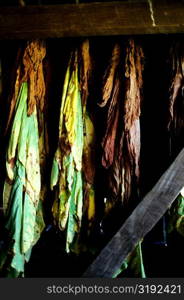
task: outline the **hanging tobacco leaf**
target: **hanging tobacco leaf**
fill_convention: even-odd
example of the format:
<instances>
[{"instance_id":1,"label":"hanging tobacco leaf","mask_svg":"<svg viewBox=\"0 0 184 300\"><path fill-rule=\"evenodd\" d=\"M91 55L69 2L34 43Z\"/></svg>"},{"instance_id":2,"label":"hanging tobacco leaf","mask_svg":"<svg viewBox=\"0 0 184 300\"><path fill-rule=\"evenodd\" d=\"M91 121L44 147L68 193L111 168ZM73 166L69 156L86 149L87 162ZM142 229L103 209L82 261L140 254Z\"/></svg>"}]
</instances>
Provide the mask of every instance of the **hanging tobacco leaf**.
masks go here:
<instances>
[{"instance_id":1,"label":"hanging tobacco leaf","mask_svg":"<svg viewBox=\"0 0 184 300\"><path fill-rule=\"evenodd\" d=\"M8 276L12 276L15 268L18 277L19 276L24 273L24 263L29 260L32 247L37 241L44 227L44 223L42 213L42 204L40 200L40 194L41 184L39 158L39 150L38 146L39 140L39 136L37 119L36 106L31 116L27 116L28 83L23 83L20 90L15 109L15 114L8 148L6 162L7 174L7 178L5 182L3 198L4 202L4 211L6 219L6 223L5 225L11 241L8 251L1 256L1 268L7 260L10 262L8 272Z\"/></svg>"},{"instance_id":2,"label":"hanging tobacco leaf","mask_svg":"<svg viewBox=\"0 0 184 300\"><path fill-rule=\"evenodd\" d=\"M12 98L11 107L8 123L8 127L12 124L6 158L6 167L7 177L4 186L3 203L4 201L4 212L6 220L6 228L9 235L9 243L4 253L2 253L0 260L1 269L6 268L7 276L22 276L24 273L24 263L29 260L32 248L39 238L45 226L43 216L42 200L45 200L46 190L47 190L44 176L41 180L41 174L45 168L48 151L47 138L47 130L45 124L43 112L44 102L45 84L43 80L43 76L42 61L45 55L45 45L40 41L27 42L22 59L19 56L19 63L17 69L14 93ZM31 110L29 110L30 97L37 100L31 104ZM32 58L28 56L33 54ZM29 88L34 86L35 89ZM35 71L35 76L32 75Z\"/></svg>"},{"instance_id":3,"label":"hanging tobacco leaf","mask_svg":"<svg viewBox=\"0 0 184 300\"><path fill-rule=\"evenodd\" d=\"M183 141L184 127L184 73L184 47L183 43L179 42L173 45L170 50L170 57L171 65L170 63L171 71L171 79L169 91L168 104L168 111L167 128L169 133L170 143L170 154L171 160L181 150L184 145ZM168 231L171 232L175 230L182 235L184 235L184 193L182 188L182 190L171 207L168 213L169 219Z\"/></svg>"},{"instance_id":4,"label":"hanging tobacco leaf","mask_svg":"<svg viewBox=\"0 0 184 300\"><path fill-rule=\"evenodd\" d=\"M55 188L56 192L53 207L53 215L56 223L61 230L66 230L66 251L70 252L70 246L73 241L75 234L79 232L81 223L83 199L82 193L83 189L82 184L82 170L83 138L83 123L80 90L78 78L78 53L77 50L72 54L66 73L62 96L59 129L59 140L58 147L56 151L53 163L51 178L51 189Z\"/></svg>"},{"instance_id":5,"label":"hanging tobacco leaf","mask_svg":"<svg viewBox=\"0 0 184 300\"><path fill-rule=\"evenodd\" d=\"M102 142L102 166L107 170L108 190L106 193L104 219L109 217L107 216L113 213L115 207L122 209L122 219L126 217L127 210L130 210L130 200L134 200L136 204L139 199L139 180L140 172L139 168L140 152L140 119L142 96L141 97L143 64L143 53L142 48L135 44L132 39L127 42L125 57L124 76L123 78L123 68L121 64L122 54L120 57L120 47L116 45L113 50L111 62L105 74L110 74L106 77L105 87L103 86L102 106L107 106L106 130ZM141 245L138 245L135 250L125 262L123 262L121 270L118 270L114 276L115 277L128 267L134 271L134 273L145 277L142 258ZM124 206L120 205L121 202Z\"/></svg>"},{"instance_id":6,"label":"hanging tobacco leaf","mask_svg":"<svg viewBox=\"0 0 184 300\"><path fill-rule=\"evenodd\" d=\"M79 241L79 235L81 228L82 216L87 216L88 222L86 232L93 221L95 212L95 206L94 177L95 169L93 157L94 153L93 144L94 146L94 127L86 108L89 91L88 90L88 85L91 69L91 60L89 52L89 41L86 40L82 43L81 48L72 53L67 69L63 88L61 105L59 129L59 140L58 147L56 151L53 163L51 178L51 189L55 189L55 198L53 206L53 213L55 222L60 229L66 232L66 252L72 251L76 252L80 251L75 243L76 240Z\"/></svg>"},{"instance_id":7,"label":"hanging tobacco leaf","mask_svg":"<svg viewBox=\"0 0 184 300\"><path fill-rule=\"evenodd\" d=\"M85 226L91 227L93 223L95 216L95 191L94 187L95 167L95 131L93 123L87 108L89 92L89 83L91 76L92 67L92 63L90 54L90 50L89 39L84 40L81 46L81 73L80 71L81 77L80 81L81 89L81 94L83 109L83 116L84 136L83 155L82 159L83 181L83 195L84 199L83 214L83 218L86 214L87 223ZM87 227L83 230L87 232Z\"/></svg>"},{"instance_id":8,"label":"hanging tobacco leaf","mask_svg":"<svg viewBox=\"0 0 184 300\"><path fill-rule=\"evenodd\" d=\"M110 64L107 70L111 69L114 61L114 69L106 79L105 86L107 83L111 86L109 95L106 125L106 130L102 142L102 148L103 152L102 157L102 166L108 169L108 176L109 188L108 195L110 202L115 203L119 200L128 202L134 189L138 197L139 172L140 148L140 123L139 119L141 110L141 94L142 82L143 60L143 53L142 48L136 45L133 40L129 40L126 48L125 65L125 76L123 81L122 73L123 69L120 64L120 48L117 44L114 47ZM122 86L122 80L124 83L124 92ZM109 209L112 205L106 204ZM109 70L105 72L109 75ZM112 80L113 85L109 84ZM106 91L105 87L102 92ZM103 99L106 96L102 96Z\"/></svg>"},{"instance_id":9,"label":"hanging tobacco leaf","mask_svg":"<svg viewBox=\"0 0 184 300\"><path fill-rule=\"evenodd\" d=\"M103 167L108 168L112 165L114 158L115 144L117 132L119 117L120 106L119 102L120 90L120 81L119 74L117 71L117 64L120 60L120 50L119 45L116 44L113 49L112 56L110 63L110 67L108 67L104 77L105 79L104 84L102 90L103 90L102 99L109 99L108 105L109 103L106 124L106 130L104 136L102 140L102 148L103 152L102 159L102 163ZM105 101L102 106L103 107L108 103ZM108 89L108 94L107 92Z\"/></svg>"},{"instance_id":10,"label":"hanging tobacco leaf","mask_svg":"<svg viewBox=\"0 0 184 300\"><path fill-rule=\"evenodd\" d=\"M140 173L139 169L140 153L140 124L141 102L142 98L141 94L142 82L143 60L143 52L141 47L137 46L133 40L129 40L129 42L126 50L125 69L125 74L126 78L125 87L124 114L124 129L125 133L124 138L124 149L123 153L124 159L124 166L125 170L124 177L124 182L125 186L124 191L124 201L128 202L131 196L133 190L137 190L136 191L137 198L139 194L139 179Z\"/></svg>"}]
</instances>

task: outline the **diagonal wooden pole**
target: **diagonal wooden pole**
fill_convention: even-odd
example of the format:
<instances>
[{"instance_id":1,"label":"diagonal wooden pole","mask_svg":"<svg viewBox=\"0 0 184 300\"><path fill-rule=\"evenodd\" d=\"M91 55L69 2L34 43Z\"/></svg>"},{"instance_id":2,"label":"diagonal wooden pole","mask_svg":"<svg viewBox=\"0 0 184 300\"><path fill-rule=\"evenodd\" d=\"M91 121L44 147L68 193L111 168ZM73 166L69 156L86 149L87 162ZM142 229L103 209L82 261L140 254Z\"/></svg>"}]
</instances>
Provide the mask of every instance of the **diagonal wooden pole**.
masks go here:
<instances>
[{"instance_id":1,"label":"diagonal wooden pole","mask_svg":"<svg viewBox=\"0 0 184 300\"><path fill-rule=\"evenodd\" d=\"M134 210L119 230L113 237L89 267L83 275L83 277L100 277L111 278L116 270L120 268L124 260L134 249L137 243L144 238L147 233L153 228L179 194L184 185L184 149L183 149L168 169L161 177L153 188L144 198Z\"/></svg>"}]
</instances>

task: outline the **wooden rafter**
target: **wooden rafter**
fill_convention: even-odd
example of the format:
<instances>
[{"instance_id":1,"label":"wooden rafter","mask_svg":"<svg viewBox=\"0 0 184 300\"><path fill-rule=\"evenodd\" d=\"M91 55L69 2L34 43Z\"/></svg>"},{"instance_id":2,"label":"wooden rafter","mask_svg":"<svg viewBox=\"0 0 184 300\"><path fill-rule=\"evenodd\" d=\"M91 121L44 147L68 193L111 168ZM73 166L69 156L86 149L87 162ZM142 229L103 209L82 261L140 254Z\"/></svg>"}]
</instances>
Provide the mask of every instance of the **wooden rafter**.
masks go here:
<instances>
[{"instance_id":1,"label":"wooden rafter","mask_svg":"<svg viewBox=\"0 0 184 300\"><path fill-rule=\"evenodd\" d=\"M153 12L150 8L149 1L143 1L132 3L124 1L118 2L92 3L53 5L46 6L8 7L0 7L0 39L19 39L42 38L76 37L83 36L103 36L112 35L147 34L170 33L184 33L184 5L180 2L165 4L160 1L153 1Z\"/></svg>"}]
</instances>

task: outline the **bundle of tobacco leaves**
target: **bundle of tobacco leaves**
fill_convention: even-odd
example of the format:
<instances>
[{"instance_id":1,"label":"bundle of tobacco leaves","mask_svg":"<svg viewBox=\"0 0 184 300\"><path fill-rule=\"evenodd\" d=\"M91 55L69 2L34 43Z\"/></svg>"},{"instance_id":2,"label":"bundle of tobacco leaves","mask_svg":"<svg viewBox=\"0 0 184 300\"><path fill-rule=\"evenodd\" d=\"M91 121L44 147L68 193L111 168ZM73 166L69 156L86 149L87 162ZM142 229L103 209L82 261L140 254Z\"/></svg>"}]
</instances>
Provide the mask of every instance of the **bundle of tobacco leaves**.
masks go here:
<instances>
[{"instance_id":1,"label":"bundle of tobacco leaves","mask_svg":"<svg viewBox=\"0 0 184 300\"><path fill-rule=\"evenodd\" d=\"M59 138L58 145L53 162L51 178L51 189L55 189L55 198L53 206L53 214L56 225L66 233L66 251L69 252L72 250L74 244L80 233L82 218L83 214L86 214L90 224L93 219L95 212L95 196L93 184L94 180L93 148L94 142L94 127L86 108L88 93L88 83L91 67L91 63L89 53L89 41L85 40L81 47L72 52L67 69L63 88L61 104L59 128Z\"/></svg>"},{"instance_id":2,"label":"bundle of tobacco leaves","mask_svg":"<svg viewBox=\"0 0 184 300\"><path fill-rule=\"evenodd\" d=\"M108 68L105 72L102 91L102 100L99 104L102 108L106 107L107 112L106 121L106 129L102 141L102 166L107 170L108 190L105 199L105 216L112 212L112 208L122 203L123 207L122 214L122 221L126 217L127 209L133 201L137 204L139 199L140 157L140 123L141 105L142 97L141 93L143 80L142 81L143 61L143 52L141 47L135 44L134 40L130 39L126 46L125 60L123 60L122 50L119 44L115 44L109 64ZM144 269L142 261L142 255L140 260L141 247L138 245L135 251L124 264L132 260L139 262L136 266L140 265L141 273L144 277ZM116 274L122 271L119 269ZM121 267L124 269L125 265ZM123 61L125 62L123 66Z\"/></svg>"},{"instance_id":3,"label":"bundle of tobacco leaves","mask_svg":"<svg viewBox=\"0 0 184 300\"><path fill-rule=\"evenodd\" d=\"M46 54L46 50L44 42L36 40L37 41L28 42L23 52L23 56L19 56L19 63L17 68L15 84L8 123L8 129L10 132L9 144L6 152L6 179L4 185L3 201L5 220L5 225L8 236L8 241L4 250L0 256L0 269L5 272L7 276L18 277L24 275L24 266L30 257L32 248L38 240L44 228L43 212L42 203L45 197L46 185L45 179L40 179L45 170L48 149L46 128L44 120L44 110L45 86L42 62Z\"/></svg>"},{"instance_id":4,"label":"bundle of tobacco leaves","mask_svg":"<svg viewBox=\"0 0 184 300\"><path fill-rule=\"evenodd\" d=\"M141 95L143 80L142 82L143 60L143 52L141 47L136 45L134 41L130 40L126 50L125 71L126 80L125 83L125 89L124 112L124 132L125 136L124 140L125 146L125 151L123 152L124 160L125 171L124 180L125 185L124 192L124 200L128 201L132 194L134 189L134 197L139 197L139 188L140 166L139 167L140 159L140 123L141 105L142 95Z\"/></svg>"},{"instance_id":5,"label":"bundle of tobacco leaves","mask_svg":"<svg viewBox=\"0 0 184 300\"><path fill-rule=\"evenodd\" d=\"M141 94L142 83L143 57L142 48L136 45L133 40L129 40L126 48L124 72L124 79L123 76L123 67L120 63L120 47L117 43L114 47L109 65L105 74L103 88L102 101L99 105L103 107L107 105L106 130L102 142L102 148L103 152L102 159L102 166L108 170L109 194L109 200L108 197L106 207L111 207L120 200L124 203L129 201L133 192L138 198L139 192L139 179L140 173L139 169L140 151L140 130Z\"/></svg>"}]
</instances>

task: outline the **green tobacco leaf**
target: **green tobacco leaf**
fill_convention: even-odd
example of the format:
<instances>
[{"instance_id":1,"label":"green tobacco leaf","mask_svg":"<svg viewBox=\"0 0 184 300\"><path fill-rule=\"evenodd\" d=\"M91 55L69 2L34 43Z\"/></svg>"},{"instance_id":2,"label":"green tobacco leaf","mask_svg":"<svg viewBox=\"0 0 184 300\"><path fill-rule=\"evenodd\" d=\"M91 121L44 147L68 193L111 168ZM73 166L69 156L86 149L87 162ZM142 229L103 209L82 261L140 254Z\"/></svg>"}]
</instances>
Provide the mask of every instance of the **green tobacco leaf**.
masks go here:
<instances>
[{"instance_id":1,"label":"green tobacco leaf","mask_svg":"<svg viewBox=\"0 0 184 300\"><path fill-rule=\"evenodd\" d=\"M123 275L123 271L124 271L129 268L134 275L135 277L146 278L146 277L143 260L141 245L141 242L139 242L132 253L128 256L122 264L121 268L114 273L113 278L115 278L122 273L122 277Z\"/></svg>"},{"instance_id":2,"label":"green tobacco leaf","mask_svg":"<svg viewBox=\"0 0 184 300\"><path fill-rule=\"evenodd\" d=\"M73 242L75 235L80 229L82 214L83 199L82 178L82 165L83 143L83 121L81 100L79 83L78 80L78 55L76 51L73 56L73 60L71 58L66 72L61 105L59 129L59 138L58 147L55 154L52 167L51 182L51 189L55 187L55 198L52 210L55 221L61 230L66 230L66 251L70 252L70 246Z\"/></svg>"},{"instance_id":3,"label":"green tobacco leaf","mask_svg":"<svg viewBox=\"0 0 184 300\"><path fill-rule=\"evenodd\" d=\"M11 241L8 247L6 256L0 257L2 269L4 264L8 263L9 267L8 268L9 272L7 276L19 276L20 274L24 274L24 267L25 261L28 261L30 257L32 248L38 239L44 227L42 208L40 201L40 194L41 184L39 158L39 138L36 108L30 116L27 115L27 108L28 86L26 82L24 82L21 87L16 106L15 116L13 122L7 155L7 159L6 163L7 169L7 180L4 185L4 191L3 195L4 199L4 207L6 219L6 227L9 233L9 237Z\"/></svg>"}]
</instances>

